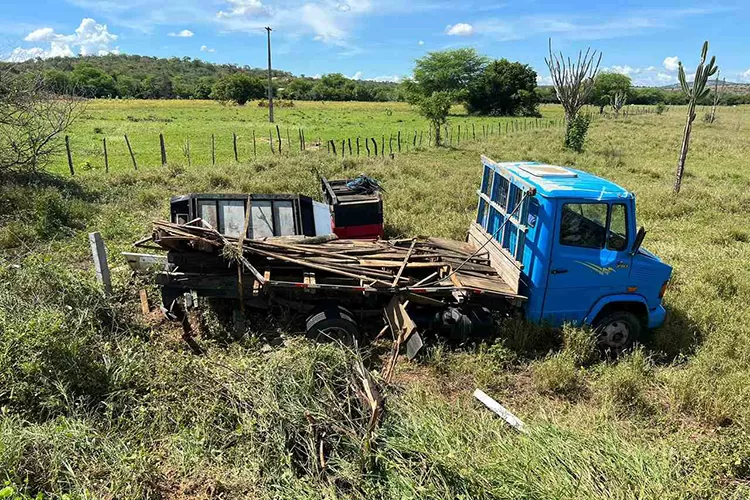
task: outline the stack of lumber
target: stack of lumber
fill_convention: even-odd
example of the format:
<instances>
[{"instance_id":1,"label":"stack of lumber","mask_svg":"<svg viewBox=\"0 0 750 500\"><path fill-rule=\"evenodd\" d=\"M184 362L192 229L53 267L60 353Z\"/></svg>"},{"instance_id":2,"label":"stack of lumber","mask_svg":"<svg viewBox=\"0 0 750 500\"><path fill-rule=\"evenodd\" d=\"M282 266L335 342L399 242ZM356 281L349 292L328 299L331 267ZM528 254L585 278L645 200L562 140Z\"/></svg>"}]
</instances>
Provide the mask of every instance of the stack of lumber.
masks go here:
<instances>
[{"instance_id":1,"label":"stack of lumber","mask_svg":"<svg viewBox=\"0 0 750 500\"><path fill-rule=\"evenodd\" d=\"M336 239L335 235L323 237L308 237L298 236L269 238L257 240L224 236L198 219L184 226L156 220L152 237L139 243L151 242L170 252L170 261L182 265L182 272L190 272L189 265L214 259L223 262L225 270L234 265L242 265L262 284L272 276L284 275L289 280L303 282L312 274L318 283L333 282L364 285L376 288L397 288L419 286L448 287L474 287L502 293L508 289L490 263L487 252L477 252L475 247L468 243L438 238L386 240L350 240Z\"/></svg>"}]
</instances>

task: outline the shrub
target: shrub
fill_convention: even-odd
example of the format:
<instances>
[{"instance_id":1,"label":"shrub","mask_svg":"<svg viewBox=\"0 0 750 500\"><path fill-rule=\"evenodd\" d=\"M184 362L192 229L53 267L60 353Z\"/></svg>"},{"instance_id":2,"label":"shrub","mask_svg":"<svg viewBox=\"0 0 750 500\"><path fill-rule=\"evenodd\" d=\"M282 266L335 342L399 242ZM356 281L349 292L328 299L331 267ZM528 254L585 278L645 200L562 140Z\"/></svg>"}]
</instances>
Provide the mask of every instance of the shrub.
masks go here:
<instances>
[{"instance_id":1,"label":"shrub","mask_svg":"<svg viewBox=\"0 0 750 500\"><path fill-rule=\"evenodd\" d=\"M566 126L565 143L565 147L577 152L582 152L584 148L584 144L586 136L591 120L591 116L586 114L580 113L573 118L569 120Z\"/></svg>"},{"instance_id":2,"label":"shrub","mask_svg":"<svg viewBox=\"0 0 750 500\"><path fill-rule=\"evenodd\" d=\"M656 105L655 110L656 114L660 115L664 113L667 109L667 107L663 102L662 104L661 102Z\"/></svg>"}]
</instances>

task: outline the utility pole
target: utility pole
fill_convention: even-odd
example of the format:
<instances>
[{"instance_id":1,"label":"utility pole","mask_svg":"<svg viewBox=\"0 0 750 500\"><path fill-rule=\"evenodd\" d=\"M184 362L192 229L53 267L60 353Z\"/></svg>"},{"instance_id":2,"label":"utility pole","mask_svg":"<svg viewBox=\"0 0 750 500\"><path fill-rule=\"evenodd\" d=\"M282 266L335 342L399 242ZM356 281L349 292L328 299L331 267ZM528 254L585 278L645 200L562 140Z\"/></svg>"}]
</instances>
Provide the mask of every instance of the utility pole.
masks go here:
<instances>
[{"instance_id":1,"label":"utility pole","mask_svg":"<svg viewBox=\"0 0 750 500\"><path fill-rule=\"evenodd\" d=\"M271 59L271 27L264 27L267 31L267 35L268 59L268 95L269 117L269 122L274 123L273 104L272 74Z\"/></svg>"}]
</instances>

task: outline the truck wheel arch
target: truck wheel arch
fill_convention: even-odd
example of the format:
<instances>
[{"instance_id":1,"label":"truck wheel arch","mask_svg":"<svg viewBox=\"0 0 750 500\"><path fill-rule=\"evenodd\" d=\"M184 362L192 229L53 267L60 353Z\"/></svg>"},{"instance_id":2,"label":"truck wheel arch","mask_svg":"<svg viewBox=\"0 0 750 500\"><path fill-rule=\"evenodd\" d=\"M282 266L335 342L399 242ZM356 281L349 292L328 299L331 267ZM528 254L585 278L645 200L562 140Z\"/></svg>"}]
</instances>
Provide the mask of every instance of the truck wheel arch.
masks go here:
<instances>
[{"instance_id":1,"label":"truck wheel arch","mask_svg":"<svg viewBox=\"0 0 750 500\"><path fill-rule=\"evenodd\" d=\"M639 319L644 330L646 329L649 322L648 307L645 298L639 295L617 295L613 296L602 297L592 308L585 318L584 323L591 325L596 325L599 320L615 312L622 311L632 313Z\"/></svg>"}]
</instances>

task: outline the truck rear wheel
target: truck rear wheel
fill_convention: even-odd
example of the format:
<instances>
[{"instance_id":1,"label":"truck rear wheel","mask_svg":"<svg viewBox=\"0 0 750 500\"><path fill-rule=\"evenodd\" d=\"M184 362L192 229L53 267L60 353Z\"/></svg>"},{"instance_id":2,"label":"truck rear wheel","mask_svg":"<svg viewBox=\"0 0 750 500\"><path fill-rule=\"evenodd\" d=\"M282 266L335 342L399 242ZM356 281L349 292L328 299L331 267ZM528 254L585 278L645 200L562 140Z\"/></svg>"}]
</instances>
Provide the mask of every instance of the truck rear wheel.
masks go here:
<instances>
[{"instance_id":1,"label":"truck rear wheel","mask_svg":"<svg viewBox=\"0 0 750 500\"><path fill-rule=\"evenodd\" d=\"M595 331L597 335L597 343L600 348L618 353L630 347L639 336L642 328L641 323L637 316L627 311L618 311L607 315L595 324Z\"/></svg>"},{"instance_id":2,"label":"truck rear wheel","mask_svg":"<svg viewBox=\"0 0 750 500\"><path fill-rule=\"evenodd\" d=\"M359 327L349 312L340 307L329 307L310 316L306 322L306 332L308 337L320 342L340 342L348 346L352 346L360 342Z\"/></svg>"}]
</instances>

